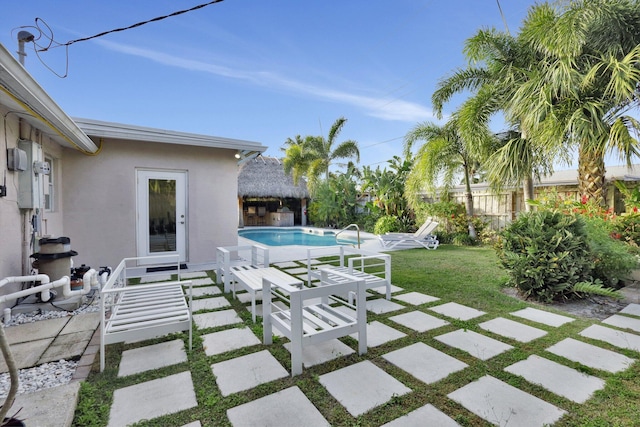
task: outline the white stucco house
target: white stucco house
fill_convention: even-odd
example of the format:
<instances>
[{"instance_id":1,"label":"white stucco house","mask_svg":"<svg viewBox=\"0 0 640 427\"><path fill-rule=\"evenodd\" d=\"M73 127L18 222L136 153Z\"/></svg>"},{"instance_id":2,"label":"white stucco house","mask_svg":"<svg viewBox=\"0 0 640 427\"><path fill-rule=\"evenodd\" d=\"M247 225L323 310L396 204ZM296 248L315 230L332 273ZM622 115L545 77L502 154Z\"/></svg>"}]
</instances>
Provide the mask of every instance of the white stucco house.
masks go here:
<instances>
[{"instance_id":1,"label":"white stucco house","mask_svg":"<svg viewBox=\"0 0 640 427\"><path fill-rule=\"evenodd\" d=\"M0 278L30 274L39 238L68 236L72 249L78 253L73 259L74 265L115 266L122 258L162 253L179 253L181 261L191 266L214 262L216 246L237 245L237 179L239 162L262 153L267 147L255 142L69 117L0 43L0 145ZM0 295L11 290L0 289Z\"/></svg>"}]
</instances>

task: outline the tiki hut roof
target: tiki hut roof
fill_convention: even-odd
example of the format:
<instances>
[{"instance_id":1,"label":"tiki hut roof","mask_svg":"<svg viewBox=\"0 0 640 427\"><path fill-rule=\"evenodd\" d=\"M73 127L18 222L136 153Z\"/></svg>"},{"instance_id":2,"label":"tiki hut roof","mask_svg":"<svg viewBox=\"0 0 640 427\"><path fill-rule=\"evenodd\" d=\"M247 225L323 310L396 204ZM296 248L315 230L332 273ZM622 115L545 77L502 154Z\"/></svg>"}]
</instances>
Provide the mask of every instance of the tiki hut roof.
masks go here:
<instances>
[{"instance_id":1,"label":"tiki hut roof","mask_svg":"<svg viewBox=\"0 0 640 427\"><path fill-rule=\"evenodd\" d=\"M238 181L238 197L262 197L291 198L309 198L306 182L302 179L298 182L298 185L294 185L292 176L285 174L282 162L279 158L259 155L255 158L241 164L239 168Z\"/></svg>"}]
</instances>

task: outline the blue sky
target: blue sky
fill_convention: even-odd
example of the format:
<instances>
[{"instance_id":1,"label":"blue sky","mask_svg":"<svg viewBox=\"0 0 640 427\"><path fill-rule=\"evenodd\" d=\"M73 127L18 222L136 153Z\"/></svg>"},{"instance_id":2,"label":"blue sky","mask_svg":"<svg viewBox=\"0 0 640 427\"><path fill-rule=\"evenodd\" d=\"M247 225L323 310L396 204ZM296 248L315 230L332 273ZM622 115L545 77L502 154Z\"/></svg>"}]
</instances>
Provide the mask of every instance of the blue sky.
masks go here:
<instances>
[{"instance_id":1,"label":"blue sky","mask_svg":"<svg viewBox=\"0 0 640 427\"><path fill-rule=\"evenodd\" d=\"M338 141L351 139L360 143L361 165L384 166L387 159L401 154L404 135L420 121L437 121L432 113L430 100L439 80L465 64L462 50L464 41L482 27L505 28L496 0L226 0L185 14L68 46L68 59L66 48L55 48L37 55L28 44L25 68L70 116L256 141L268 146L267 155L282 156L280 149L287 138L297 135L325 135L338 116L348 118ZM11 51L17 51L16 34L20 26L34 26L37 17L43 30L48 26L58 44L158 17L208 2L204 0L111 0L32 0L5 2L0 18L0 42ZM510 32L516 33L533 0L500 0ZM452 112L462 98L456 98L446 109ZM37 43L47 45L44 34ZM25 28L37 36L37 28Z\"/></svg>"}]
</instances>

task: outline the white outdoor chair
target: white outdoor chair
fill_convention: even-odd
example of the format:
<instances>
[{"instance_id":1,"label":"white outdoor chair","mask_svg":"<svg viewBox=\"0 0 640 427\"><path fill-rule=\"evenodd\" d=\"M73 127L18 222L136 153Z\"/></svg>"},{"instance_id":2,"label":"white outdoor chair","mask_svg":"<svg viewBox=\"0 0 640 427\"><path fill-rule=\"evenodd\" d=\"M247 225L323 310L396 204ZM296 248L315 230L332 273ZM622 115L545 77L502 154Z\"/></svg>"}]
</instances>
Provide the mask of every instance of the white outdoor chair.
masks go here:
<instances>
[{"instance_id":1,"label":"white outdoor chair","mask_svg":"<svg viewBox=\"0 0 640 427\"><path fill-rule=\"evenodd\" d=\"M263 320L264 344L272 344L272 326L284 334L291 342L291 349L292 377L302 373L303 365L303 346L316 344L320 342L358 333L358 351L360 355L367 353L366 325L366 284L364 280L342 273L332 273L341 275L344 281L340 283L333 282L325 270L319 286L309 288L278 285L265 278L263 282ZM349 305L334 296L355 293L356 298L355 311L355 317L337 309L334 305L339 304ZM272 301L272 296L289 301L289 309L281 311L271 311ZM305 301L320 298L320 303L310 303Z\"/></svg>"}]
</instances>

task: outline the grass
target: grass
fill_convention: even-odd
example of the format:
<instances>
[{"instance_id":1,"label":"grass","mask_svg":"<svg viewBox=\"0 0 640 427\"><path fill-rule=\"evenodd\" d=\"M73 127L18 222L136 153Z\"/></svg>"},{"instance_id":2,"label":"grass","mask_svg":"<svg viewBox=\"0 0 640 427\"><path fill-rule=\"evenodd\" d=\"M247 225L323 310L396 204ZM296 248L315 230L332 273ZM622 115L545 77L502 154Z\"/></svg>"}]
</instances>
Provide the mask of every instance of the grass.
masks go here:
<instances>
[{"instance_id":1,"label":"grass","mask_svg":"<svg viewBox=\"0 0 640 427\"><path fill-rule=\"evenodd\" d=\"M304 370L302 375L274 381L251 390L223 397L218 390L211 369L211 364L264 349L261 345L210 357L203 352L201 335L229 328L225 327L194 331L194 346L187 363L124 378L117 378L117 368L123 350L140 346L119 344L108 346L107 368L100 374L97 360L86 383L82 385L73 426L106 426L114 390L144 381L190 370L199 407L149 421L140 422L138 426L180 426L199 419L203 426L231 426L225 414L227 409L293 386L298 386L333 426L379 426L430 403L464 426L486 426L490 425L448 398L447 394L487 374L517 387L565 410L567 414L555 426L640 426L640 363L635 363L626 371L616 374L599 371L567 361L544 350L566 337L573 337L595 321L581 318L557 328L547 327L520 319L516 320L549 331L544 337L525 344L497 336L493 337L514 346L512 350L485 361L478 360L466 353L440 343L433 337L458 329L479 330L478 323L500 316L510 318L509 313L533 305L506 295L501 288L506 281L505 273L498 264L494 251L488 248L441 245L435 252L421 249L392 252L392 283L408 291L416 291L439 297L442 301L418 306L419 311L444 302L453 301L485 311L487 315L465 322L452 322L448 326L423 333L418 333L388 320L389 315L368 314L368 322L377 320L406 333L406 337L369 350L366 356L353 355ZM320 375L352 364L362 360L370 360L413 390L410 394L394 397L391 401L356 418L352 417L326 390L317 380ZM527 358L533 353L605 379L608 385L584 404L577 404L504 371L505 367ZM383 359L381 355L416 342L423 342L466 363L467 368L433 384L426 385ZM290 370L290 355L282 346L282 340L276 340L268 349L285 368ZM262 337L261 324L252 324L250 314L237 299L231 305L258 337ZM600 346L637 359L640 353L618 349L599 342ZM357 350L355 339L345 338L344 342ZM171 338L179 337L187 341L186 334L176 334ZM397 315L417 308L408 306Z\"/></svg>"}]
</instances>

